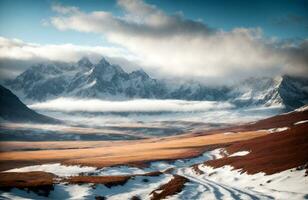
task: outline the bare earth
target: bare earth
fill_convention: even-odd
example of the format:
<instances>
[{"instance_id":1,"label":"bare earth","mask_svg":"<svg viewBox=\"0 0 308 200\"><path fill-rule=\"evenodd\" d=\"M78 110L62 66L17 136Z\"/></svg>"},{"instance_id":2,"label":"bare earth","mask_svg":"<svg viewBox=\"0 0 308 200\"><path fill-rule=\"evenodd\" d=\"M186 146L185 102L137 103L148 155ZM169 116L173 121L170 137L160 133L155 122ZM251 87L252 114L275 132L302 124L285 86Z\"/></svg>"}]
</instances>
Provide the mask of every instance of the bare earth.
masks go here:
<instances>
[{"instance_id":1,"label":"bare earth","mask_svg":"<svg viewBox=\"0 0 308 200\"><path fill-rule=\"evenodd\" d=\"M227 134L221 133L206 135L195 136L195 135L157 139L150 139L134 141L120 142L42 142L10 142L3 143L4 145L13 146L23 146L23 145L34 148L41 148L44 150L28 151L22 151L0 152L0 169L1 171L24 166L47 163L53 163L60 162L64 164L71 165L76 164L88 166L101 167L111 166L125 164L143 164L149 161L160 160L168 160L193 157L203 153L205 148L211 145L222 145L229 143L250 139L263 136L269 134L269 132L265 130L263 131L247 131L239 132L236 134ZM59 150L45 150L47 149L61 149Z\"/></svg>"}]
</instances>

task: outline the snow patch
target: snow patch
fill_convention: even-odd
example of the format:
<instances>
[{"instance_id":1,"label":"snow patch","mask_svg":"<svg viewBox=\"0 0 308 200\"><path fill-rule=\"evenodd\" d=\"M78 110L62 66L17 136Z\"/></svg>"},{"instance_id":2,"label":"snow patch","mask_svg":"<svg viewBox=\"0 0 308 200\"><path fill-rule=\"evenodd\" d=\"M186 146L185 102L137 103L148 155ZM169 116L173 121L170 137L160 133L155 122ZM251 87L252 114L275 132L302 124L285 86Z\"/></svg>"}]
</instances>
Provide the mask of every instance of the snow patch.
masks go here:
<instances>
[{"instance_id":1,"label":"snow patch","mask_svg":"<svg viewBox=\"0 0 308 200\"><path fill-rule=\"evenodd\" d=\"M37 194L30 191L27 191L14 188L9 192L0 192L0 198L2 197L10 199L56 199L54 200L63 199L70 199L74 200L87 199L95 199L96 196L106 197L109 200L127 199L131 199L133 196L137 196L142 199L150 199L150 194L153 190L157 189L160 185L168 182L172 179L172 175L162 175L155 177L151 177L139 176L129 180L123 185L114 186L109 188L103 185L99 184L85 184L79 185L56 184L54 188L50 193L48 197L38 196ZM144 181L147 180L147 182Z\"/></svg>"},{"instance_id":2,"label":"snow patch","mask_svg":"<svg viewBox=\"0 0 308 200\"><path fill-rule=\"evenodd\" d=\"M235 132L226 132L222 134L227 135L235 134Z\"/></svg>"},{"instance_id":3,"label":"snow patch","mask_svg":"<svg viewBox=\"0 0 308 200\"><path fill-rule=\"evenodd\" d=\"M83 74L87 76L91 74L92 74L92 73L94 69L93 67L92 69L91 69Z\"/></svg>"},{"instance_id":4,"label":"snow patch","mask_svg":"<svg viewBox=\"0 0 308 200\"><path fill-rule=\"evenodd\" d=\"M113 167L107 167L100 169L95 172L95 175L101 176L120 175L124 175L139 174L143 174L150 171L140 169L135 167L123 166L117 166Z\"/></svg>"},{"instance_id":5,"label":"snow patch","mask_svg":"<svg viewBox=\"0 0 308 200\"><path fill-rule=\"evenodd\" d=\"M250 153L249 151L241 151L234 153L228 156L231 157L240 156L244 156Z\"/></svg>"},{"instance_id":6,"label":"snow patch","mask_svg":"<svg viewBox=\"0 0 308 200\"><path fill-rule=\"evenodd\" d=\"M95 80L88 84L87 87L91 87L95 85L96 83L96 78Z\"/></svg>"},{"instance_id":7,"label":"snow patch","mask_svg":"<svg viewBox=\"0 0 308 200\"><path fill-rule=\"evenodd\" d=\"M281 127L279 128L275 128L269 129L267 130L271 133L282 132L289 129L289 127Z\"/></svg>"},{"instance_id":8,"label":"snow patch","mask_svg":"<svg viewBox=\"0 0 308 200\"><path fill-rule=\"evenodd\" d=\"M304 124L302 123L307 123L308 121L308 120L302 120L304 121L299 121L293 124L295 125Z\"/></svg>"},{"instance_id":9,"label":"snow patch","mask_svg":"<svg viewBox=\"0 0 308 200\"><path fill-rule=\"evenodd\" d=\"M304 105L306 106L303 106L295 110L295 111L300 112L302 112L308 110L308 105Z\"/></svg>"},{"instance_id":10,"label":"snow patch","mask_svg":"<svg viewBox=\"0 0 308 200\"><path fill-rule=\"evenodd\" d=\"M76 165L69 166L61 165L60 163L56 163L54 164L50 164L36 165L19 168L17 168L5 171L6 172L24 172L41 171L55 174L56 175L62 177L72 176L76 176L81 173L86 173L93 172L97 169L93 167L83 167Z\"/></svg>"},{"instance_id":11,"label":"snow patch","mask_svg":"<svg viewBox=\"0 0 308 200\"><path fill-rule=\"evenodd\" d=\"M299 170L293 169L270 175L265 175L265 173L258 173L253 175L249 175L239 170L235 170L230 166L226 166L219 168L214 168L200 164L198 169L203 170L204 174L198 174L191 168L183 168L178 171L178 174L187 178L191 181L186 184L184 190L180 193L168 199L213 199L293 199L303 199L307 196L308 180L304 177L305 173L305 170Z\"/></svg>"},{"instance_id":12,"label":"snow patch","mask_svg":"<svg viewBox=\"0 0 308 200\"><path fill-rule=\"evenodd\" d=\"M218 182L222 185L223 184L233 186L235 185L238 188L245 189L269 195L273 196L276 199L299 199L299 197L302 197L307 194L308 183L308 179L305 178L305 170L300 170L292 169L286 170L282 172L271 175L267 175L262 172L253 175L249 175L245 172L243 174L241 170L233 170L233 166L226 166L219 168L214 169L214 168L207 166L203 165L199 167L202 171L206 172L206 175L203 175L203 178L209 179L213 181Z\"/></svg>"}]
</instances>

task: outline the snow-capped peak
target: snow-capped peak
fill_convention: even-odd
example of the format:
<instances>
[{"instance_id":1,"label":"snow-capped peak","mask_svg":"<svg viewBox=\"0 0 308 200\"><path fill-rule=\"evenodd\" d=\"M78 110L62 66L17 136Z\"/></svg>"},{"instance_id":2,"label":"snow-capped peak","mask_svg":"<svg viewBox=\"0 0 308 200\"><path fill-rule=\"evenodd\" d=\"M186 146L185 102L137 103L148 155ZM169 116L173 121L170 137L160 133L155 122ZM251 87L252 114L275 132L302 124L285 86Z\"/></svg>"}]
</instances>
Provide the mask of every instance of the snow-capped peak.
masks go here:
<instances>
[{"instance_id":1,"label":"snow-capped peak","mask_svg":"<svg viewBox=\"0 0 308 200\"><path fill-rule=\"evenodd\" d=\"M131 76L138 77L149 78L148 74L146 72L145 73L143 69L138 69L140 70L136 70L130 73Z\"/></svg>"},{"instance_id":2,"label":"snow-capped peak","mask_svg":"<svg viewBox=\"0 0 308 200\"><path fill-rule=\"evenodd\" d=\"M103 57L98 63L97 65L102 66L108 66L111 64Z\"/></svg>"},{"instance_id":3,"label":"snow-capped peak","mask_svg":"<svg viewBox=\"0 0 308 200\"><path fill-rule=\"evenodd\" d=\"M84 57L80 59L77 63L78 66L80 67L84 67L89 68L93 65L90 60L86 57Z\"/></svg>"}]
</instances>

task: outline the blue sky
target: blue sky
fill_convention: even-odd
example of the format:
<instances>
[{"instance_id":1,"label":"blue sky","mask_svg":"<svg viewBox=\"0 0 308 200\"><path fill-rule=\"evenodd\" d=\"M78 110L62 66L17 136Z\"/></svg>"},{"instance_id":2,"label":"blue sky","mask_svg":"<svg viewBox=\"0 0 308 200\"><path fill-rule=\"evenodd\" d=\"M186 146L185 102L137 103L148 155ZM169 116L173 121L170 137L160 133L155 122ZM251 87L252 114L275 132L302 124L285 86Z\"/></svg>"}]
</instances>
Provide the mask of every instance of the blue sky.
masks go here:
<instances>
[{"instance_id":1,"label":"blue sky","mask_svg":"<svg viewBox=\"0 0 308 200\"><path fill-rule=\"evenodd\" d=\"M308 34L308 1L298 0L248 1L210 0L195 0L191 1L185 0L168 0L162 1L148 0L145 2L155 5L169 14L181 11L186 18L200 20L211 27L221 29L228 31L236 27L246 27L244 28L258 27L262 28L264 35L270 37L277 37L282 39L299 38L305 38ZM58 2L64 5L79 7L83 12L90 12L96 10L102 10L111 12L116 15L122 15L121 11L115 1L105 0L73 1L28 0L19 0L15 1L9 0L0 0L0 35L9 38L18 38L28 42L33 42L43 44L54 43L52 44L71 43L81 45L98 45L107 43L101 35L92 33L82 33L74 31L67 31L63 32L56 29L52 26L43 26L42 21L50 18L54 13L51 9L52 3Z\"/></svg>"}]
</instances>

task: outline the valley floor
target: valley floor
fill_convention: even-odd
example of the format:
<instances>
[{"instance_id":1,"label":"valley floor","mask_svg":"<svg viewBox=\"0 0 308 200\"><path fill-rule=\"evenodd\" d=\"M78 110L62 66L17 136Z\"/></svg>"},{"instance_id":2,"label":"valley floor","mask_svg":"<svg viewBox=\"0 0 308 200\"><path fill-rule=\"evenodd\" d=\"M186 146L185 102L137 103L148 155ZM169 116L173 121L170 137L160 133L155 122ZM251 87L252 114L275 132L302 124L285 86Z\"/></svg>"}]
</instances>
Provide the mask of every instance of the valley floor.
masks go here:
<instances>
[{"instance_id":1,"label":"valley floor","mask_svg":"<svg viewBox=\"0 0 308 200\"><path fill-rule=\"evenodd\" d=\"M193 133L163 138L154 138L135 141L108 141L96 142L92 141L80 142L4 142L0 144L4 150L0 151L0 167L1 171L0 190L0 197L4 199L153 199L287 199L308 199L308 133L308 110L302 110L277 116L267 119L248 124L198 133Z\"/></svg>"}]
</instances>

